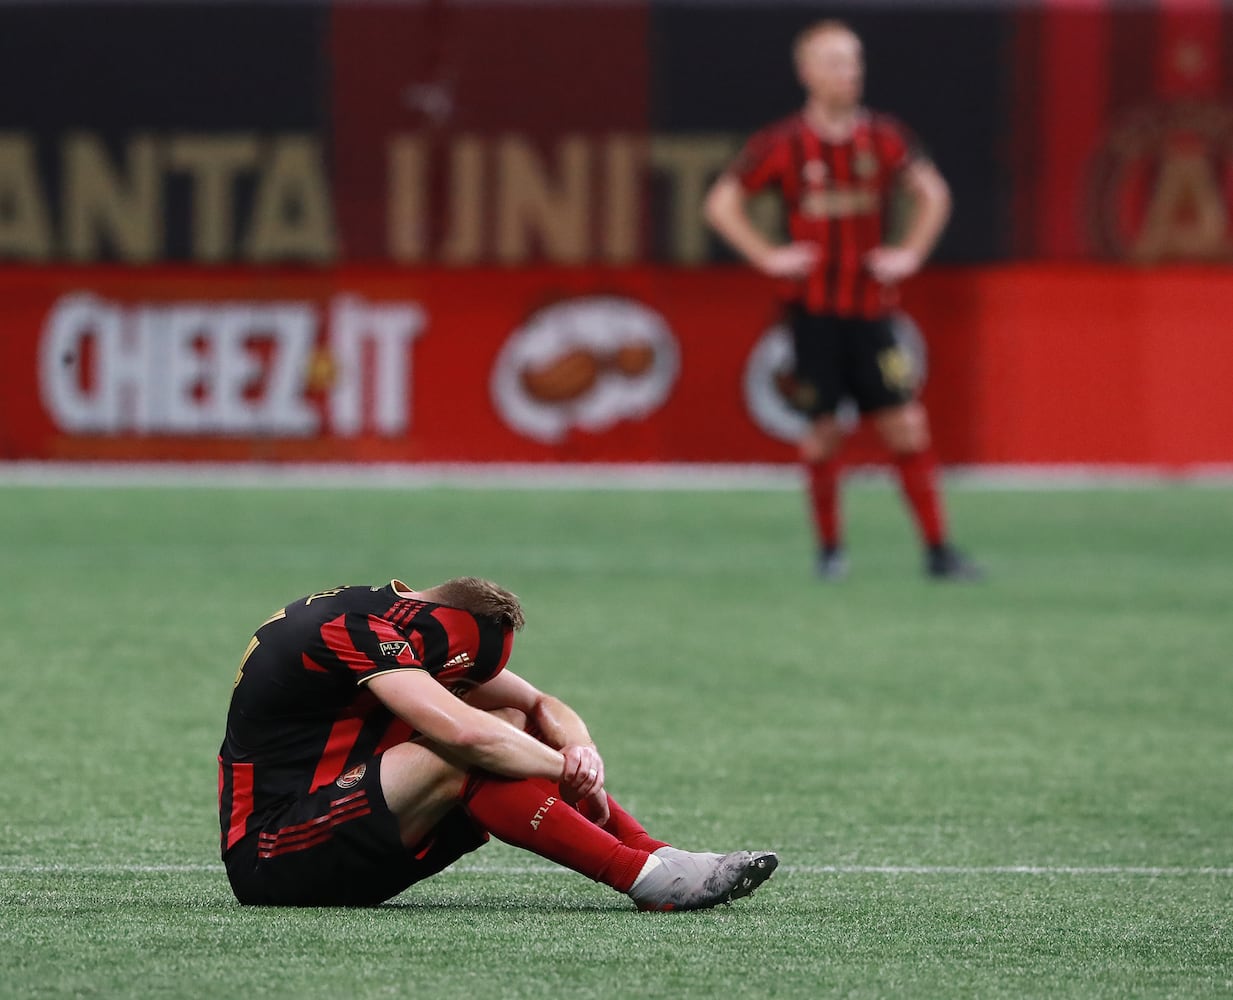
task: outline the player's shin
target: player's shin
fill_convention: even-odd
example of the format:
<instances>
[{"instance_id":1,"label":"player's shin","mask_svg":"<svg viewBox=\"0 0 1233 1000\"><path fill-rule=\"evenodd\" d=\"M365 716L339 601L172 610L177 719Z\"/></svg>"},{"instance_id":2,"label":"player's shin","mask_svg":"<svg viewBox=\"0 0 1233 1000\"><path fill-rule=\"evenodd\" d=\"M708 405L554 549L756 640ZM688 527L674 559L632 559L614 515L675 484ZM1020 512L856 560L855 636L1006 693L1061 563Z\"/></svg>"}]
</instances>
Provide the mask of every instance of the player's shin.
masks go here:
<instances>
[{"instance_id":1,"label":"player's shin","mask_svg":"<svg viewBox=\"0 0 1233 1000\"><path fill-rule=\"evenodd\" d=\"M931 449L895 455L895 463L903 496L915 520L922 539L927 545L940 545L946 540L946 528L943 504L938 486L937 460Z\"/></svg>"},{"instance_id":2,"label":"player's shin","mask_svg":"<svg viewBox=\"0 0 1233 1000\"><path fill-rule=\"evenodd\" d=\"M819 549L829 551L840 548L842 531L839 496L839 486L841 471L839 460L833 456L821 461L806 463L807 487L811 519Z\"/></svg>"},{"instance_id":3,"label":"player's shin","mask_svg":"<svg viewBox=\"0 0 1233 1000\"><path fill-rule=\"evenodd\" d=\"M474 775L468 780L463 801L473 818L498 839L542 856L623 892L627 892L648 862L649 851L625 845L611 833L596 826L563 800L557 787L550 782L538 779L508 780L489 775Z\"/></svg>"}]
</instances>

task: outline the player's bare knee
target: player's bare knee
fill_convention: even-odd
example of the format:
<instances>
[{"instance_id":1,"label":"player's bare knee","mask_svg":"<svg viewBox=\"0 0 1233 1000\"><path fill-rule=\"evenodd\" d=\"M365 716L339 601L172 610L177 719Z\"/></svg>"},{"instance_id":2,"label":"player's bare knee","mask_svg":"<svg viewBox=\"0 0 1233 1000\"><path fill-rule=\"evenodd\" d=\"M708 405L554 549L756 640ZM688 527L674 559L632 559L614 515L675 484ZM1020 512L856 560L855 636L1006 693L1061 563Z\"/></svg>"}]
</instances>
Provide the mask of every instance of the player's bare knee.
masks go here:
<instances>
[{"instance_id":1,"label":"player's bare knee","mask_svg":"<svg viewBox=\"0 0 1233 1000\"><path fill-rule=\"evenodd\" d=\"M895 454L915 454L927 450L931 444L927 431L922 428L915 428L909 427L896 434L892 440L888 441L888 445Z\"/></svg>"},{"instance_id":2,"label":"player's bare knee","mask_svg":"<svg viewBox=\"0 0 1233 1000\"><path fill-rule=\"evenodd\" d=\"M818 464L826 461L832 456L827 450L812 439L805 439L799 443L799 456L801 461L806 464Z\"/></svg>"},{"instance_id":3,"label":"player's bare knee","mask_svg":"<svg viewBox=\"0 0 1233 1000\"><path fill-rule=\"evenodd\" d=\"M525 713L518 709L506 707L498 709L491 710L490 714L500 718L516 728L525 730L527 723L527 717Z\"/></svg>"},{"instance_id":4,"label":"player's bare knee","mask_svg":"<svg viewBox=\"0 0 1233 1000\"><path fill-rule=\"evenodd\" d=\"M924 409L918 404L913 403L880 415L877 421L878 430L886 446L895 454L911 454L926 450L931 445L928 424Z\"/></svg>"},{"instance_id":5,"label":"player's bare knee","mask_svg":"<svg viewBox=\"0 0 1233 1000\"><path fill-rule=\"evenodd\" d=\"M404 805L415 804L420 807L430 803L454 800L460 796L467 777L466 771L438 754L428 745L413 742L400 744L389 749L381 756L381 787L387 802L395 813L402 813Z\"/></svg>"},{"instance_id":6,"label":"player's bare knee","mask_svg":"<svg viewBox=\"0 0 1233 1000\"><path fill-rule=\"evenodd\" d=\"M812 425L799 442L799 452L801 460L808 464L816 464L828 461L838 452L842 436L837 424L833 419L819 421Z\"/></svg>"}]
</instances>

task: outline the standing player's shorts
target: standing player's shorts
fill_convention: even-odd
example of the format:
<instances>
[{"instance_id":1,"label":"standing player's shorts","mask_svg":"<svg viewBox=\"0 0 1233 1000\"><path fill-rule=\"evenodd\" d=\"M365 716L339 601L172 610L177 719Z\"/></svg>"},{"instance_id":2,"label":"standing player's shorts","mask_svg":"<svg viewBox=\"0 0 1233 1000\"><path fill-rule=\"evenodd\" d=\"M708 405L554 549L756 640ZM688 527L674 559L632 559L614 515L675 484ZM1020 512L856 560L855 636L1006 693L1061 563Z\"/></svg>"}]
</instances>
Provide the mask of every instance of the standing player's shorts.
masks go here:
<instances>
[{"instance_id":1,"label":"standing player's shorts","mask_svg":"<svg viewBox=\"0 0 1233 1000\"><path fill-rule=\"evenodd\" d=\"M379 757L368 761L359 780L344 788L335 782L285 806L228 851L223 860L235 895L242 904L296 906L367 906L381 903L486 843L489 835L459 806L444 817L428 838L414 849L405 848L400 839L397 820L384 801L380 779Z\"/></svg>"},{"instance_id":2,"label":"standing player's shorts","mask_svg":"<svg viewBox=\"0 0 1233 1000\"><path fill-rule=\"evenodd\" d=\"M792 331L795 357L793 402L797 409L811 417L834 414L842 399L853 398L862 414L903 405L915 398L920 377L914 360L897 340L891 318L866 319L813 314L798 305L789 305L787 316Z\"/></svg>"}]
</instances>

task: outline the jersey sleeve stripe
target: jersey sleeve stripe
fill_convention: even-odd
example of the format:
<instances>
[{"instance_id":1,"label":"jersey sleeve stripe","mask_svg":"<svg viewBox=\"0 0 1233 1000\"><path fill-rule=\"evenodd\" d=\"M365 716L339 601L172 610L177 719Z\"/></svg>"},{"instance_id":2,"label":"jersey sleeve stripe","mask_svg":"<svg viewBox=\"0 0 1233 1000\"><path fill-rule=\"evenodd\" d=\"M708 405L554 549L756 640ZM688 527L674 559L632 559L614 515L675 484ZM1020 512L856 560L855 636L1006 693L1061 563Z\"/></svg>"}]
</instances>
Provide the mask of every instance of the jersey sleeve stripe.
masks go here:
<instances>
[{"instance_id":1,"label":"jersey sleeve stripe","mask_svg":"<svg viewBox=\"0 0 1233 1000\"><path fill-rule=\"evenodd\" d=\"M381 643L391 642L405 645L406 650L396 656L400 666L418 666L422 657L408 635L399 631L387 620L376 615L370 614L367 619L368 627ZM409 661L404 661L403 657L410 657Z\"/></svg>"}]
</instances>

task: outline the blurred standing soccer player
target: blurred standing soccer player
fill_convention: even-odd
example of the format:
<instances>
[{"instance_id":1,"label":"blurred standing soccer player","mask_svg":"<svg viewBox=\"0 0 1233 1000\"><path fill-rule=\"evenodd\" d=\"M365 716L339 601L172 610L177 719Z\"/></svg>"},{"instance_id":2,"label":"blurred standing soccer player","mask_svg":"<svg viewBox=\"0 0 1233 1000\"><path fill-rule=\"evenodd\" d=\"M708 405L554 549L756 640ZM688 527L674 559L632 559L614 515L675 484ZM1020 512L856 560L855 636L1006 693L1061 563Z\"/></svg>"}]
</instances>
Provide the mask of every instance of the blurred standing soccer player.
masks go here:
<instances>
[{"instance_id":1,"label":"blurred standing soccer player","mask_svg":"<svg viewBox=\"0 0 1233 1000\"><path fill-rule=\"evenodd\" d=\"M917 397L914 365L894 337L891 319L898 283L917 272L933 249L950 215L950 192L945 180L897 121L862 106L864 67L861 39L842 21L824 20L801 31L794 44L796 70L808 97L801 111L758 132L708 193L705 210L709 224L756 269L780 280L795 349L796 404L811 420L799 448L806 470L818 545L817 572L826 579L846 576L839 503L839 452L844 435L835 415L840 400L849 395L872 421L894 460L901 487L926 549L925 573L937 579L974 579L980 571L949 543L926 412ZM774 184L788 208L791 243L774 245L752 224L745 206L748 195ZM902 237L893 246L885 242L890 201L901 190L912 206Z\"/></svg>"}]
</instances>

